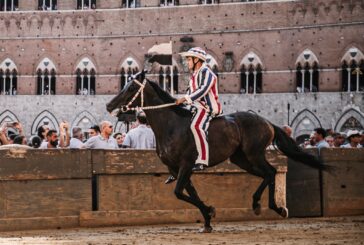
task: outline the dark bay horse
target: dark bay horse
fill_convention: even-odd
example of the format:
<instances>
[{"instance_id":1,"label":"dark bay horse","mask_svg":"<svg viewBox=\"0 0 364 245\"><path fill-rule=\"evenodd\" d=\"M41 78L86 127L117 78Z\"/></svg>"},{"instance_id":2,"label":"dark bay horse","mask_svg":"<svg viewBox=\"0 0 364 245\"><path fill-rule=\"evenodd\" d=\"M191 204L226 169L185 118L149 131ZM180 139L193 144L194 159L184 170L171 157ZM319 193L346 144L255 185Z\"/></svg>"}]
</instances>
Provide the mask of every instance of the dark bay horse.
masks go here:
<instances>
[{"instance_id":1,"label":"dark bay horse","mask_svg":"<svg viewBox=\"0 0 364 245\"><path fill-rule=\"evenodd\" d=\"M150 125L155 134L157 146L156 151L161 160L168 168L170 172L177 180L174 192L177 198L185 201L197 207L201 212L205 221L202 232L211 232L210 220L215 214L214 207L205 205L200 199L191 181L192 169L197 157L197 151L190 127L191 115L190 111L181 106L174 105L167 107L159 108L160 105L175 103L175 99L162 89L155 83L144 78L143 72L131 80L125 88L107 104L107 110L111 112L126 106L130 107L145 106L145 114ZM265 159L265 149L272 143L288 157L317 169L324 169L328 166L321 163L317 158L302 151L291 138L286 135L284 131L260 116L247 112L239 112L215 118L211 121L208 134L208 140L210 148L210 156L209 167L212 167L228 159L233 163L253 175L263 178L262 182L253 196L253 210L258 215L261 209L260 202L261 196L265 188L269 186L269 207L283 217L288 217L288 210L284 207L277 207L274 197L276 169ZM183 192L185 189L188 195Z\"/></svg>"}]
</instances>

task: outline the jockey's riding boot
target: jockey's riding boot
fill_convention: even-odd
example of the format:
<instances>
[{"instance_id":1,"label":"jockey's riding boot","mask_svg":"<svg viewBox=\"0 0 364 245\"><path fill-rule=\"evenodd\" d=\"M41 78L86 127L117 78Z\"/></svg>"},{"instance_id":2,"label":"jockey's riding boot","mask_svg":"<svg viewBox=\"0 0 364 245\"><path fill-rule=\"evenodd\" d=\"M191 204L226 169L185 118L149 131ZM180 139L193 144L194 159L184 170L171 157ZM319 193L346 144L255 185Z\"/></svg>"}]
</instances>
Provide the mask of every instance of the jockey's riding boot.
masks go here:
<instances>
[{"instance_id":1,"label":"jockey's riding boot","mask_svg":"<svg viewBox=\"0 0 364 245\"><path fill-rule=\"evenodd\" d=\"M200 163L196 163L194 167L192 169L193 172L197 171L201 171L205 169L205 165Z\"/></svg>"},{"instance_id":2,"label":"jockey's riding boot","mask_svg":"<svg viewBox=\"0 0 364 245\"><path fill-rule=\"evenodd\" d=\"M172 175L170 175L165 182L165 184L169 184L176 180L176 178Z\"/></svg>"}]
</instances>

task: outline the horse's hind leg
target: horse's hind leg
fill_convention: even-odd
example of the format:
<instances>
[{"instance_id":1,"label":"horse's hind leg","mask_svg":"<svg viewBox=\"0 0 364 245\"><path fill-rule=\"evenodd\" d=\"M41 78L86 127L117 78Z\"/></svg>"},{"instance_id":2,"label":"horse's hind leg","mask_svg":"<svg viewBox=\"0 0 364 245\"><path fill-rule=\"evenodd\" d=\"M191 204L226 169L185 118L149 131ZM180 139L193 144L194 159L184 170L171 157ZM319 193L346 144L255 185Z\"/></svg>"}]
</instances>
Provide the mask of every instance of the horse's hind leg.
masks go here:
<instances>
[{"instance_id":1,"label":"horse's hind leg","mask_svg":"<svg viewBox=\"0 0 364 245\"><path fill-rule=\"evenodd\" d=\"M269 207L274 210L280 215L285 218L288 218L288 209L285 207L278 207L275 200L275 180L269 184Z\"/></svg>"},{"instance_id":2,"label":"horse's hind leg","mask_svg":"<svg viewBox=\"0 0 364 245\"><path fill-rule=\"evenodd\" d=\"M255 167L260 171L258 172L262 172L264 180L258 188L256 192L253 196L253 207L255 211L256 214L259 214L257 208L254 208L254 203L258 203L258 206L260 210L260 206L259 201L263 192L265 188L269 185L269 208L273 210L283 217L287 217L288 215L288 210L284 207L278 207L275 201L274 195L275 193L275 181L276 169L266 160L264 155L260 156L258 156L254 157L251 161L255 161L253 162L256 163Z\"/></svg>"},{"instance_id":3,"label":"horse's hind leg","mask_svg":"<svg viewBox=\"0 0 364 245\"><path fill-rule=\"evenodd\" d=\"M269 183L267 179L264 178L264 172L259 169L254 165L251 164L246 156L242 150L238 150L230 157L230 161L246 171L251 174L260 177L264 179L253 196L253 200L252 207L256 215L260 215L261 211L261 207L260 202L261 196L264 190Z\"/></svg>"},{"instance_id":4,"label":"horse's hind leg","mask_svg":"<svg viewBox=\"0 0 364 245\"><path fill-rule=\"evenodd\" d=\"M192 185L190 178L192 174L192 170L189 168L185 168L181 167L179 171L177 182L175 189L175 194L178 199L185 201L195 206L199 209L203 216L205 220L204 228L203 228L202 232L211 232L212 230L210 223L211 218L214 216L215 212L213 207L209 207L204 204L199 198L195 189ZM188 192L189 196L183 193L184 188Z\"/></svg>"}]
</instances>

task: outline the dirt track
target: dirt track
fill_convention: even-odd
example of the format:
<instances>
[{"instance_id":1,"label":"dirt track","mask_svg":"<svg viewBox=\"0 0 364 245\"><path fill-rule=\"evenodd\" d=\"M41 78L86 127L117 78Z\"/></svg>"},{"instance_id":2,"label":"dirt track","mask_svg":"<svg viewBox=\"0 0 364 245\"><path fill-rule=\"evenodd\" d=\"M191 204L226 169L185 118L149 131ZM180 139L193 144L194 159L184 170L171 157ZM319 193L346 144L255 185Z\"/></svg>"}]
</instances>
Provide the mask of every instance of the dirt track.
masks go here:
<instances>
[{"instance_id":1,"label":"dirt track","mask_svg":"<svg viewBox=\"0 0 364 245\"><path fill-rule=\"evenodd\" d=\"M213 223L214 229L213 233L209 234L201 234L197 233L202 224L148 226L130 227L93 228L50 230L0 233L0 244L176 244L180 245L185 244L252 244L256 245L271 244L289 245L298 244L328 244L332 245L341 244L346 244L350 245L359 244L364 244L364 216L355 216L357 217L292 219L275 221L260 221L220 223Z\"/></svg>"}]
</instances>

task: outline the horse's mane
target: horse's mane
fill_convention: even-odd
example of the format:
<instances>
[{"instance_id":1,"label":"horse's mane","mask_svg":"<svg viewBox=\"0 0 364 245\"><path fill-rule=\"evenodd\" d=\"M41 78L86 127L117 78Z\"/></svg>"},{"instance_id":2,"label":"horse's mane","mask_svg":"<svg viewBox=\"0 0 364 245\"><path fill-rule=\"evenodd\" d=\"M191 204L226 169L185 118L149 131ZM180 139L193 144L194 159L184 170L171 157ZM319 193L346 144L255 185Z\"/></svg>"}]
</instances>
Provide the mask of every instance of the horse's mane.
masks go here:
<instances>
[{"instance_id":1,"label":"horse's mane","mask_svg":"<svg viewBox=\"0 0 364 245\"><path fill-rule=\"evenodd\" d=\"M170 95L170 94L165 91L156 83L147 79L147 80L157 94L160 99L165 103L171 103L175 102L176 99ZM176 112L179 116L184 117L191 117L191 112L187 109L182 106L172 106L171 109Z\"/></svg>"}]
</instances>

